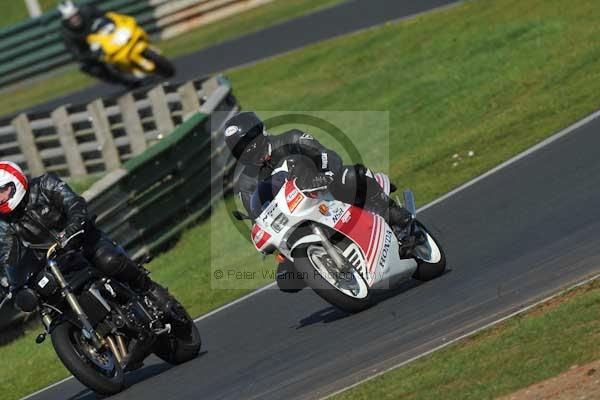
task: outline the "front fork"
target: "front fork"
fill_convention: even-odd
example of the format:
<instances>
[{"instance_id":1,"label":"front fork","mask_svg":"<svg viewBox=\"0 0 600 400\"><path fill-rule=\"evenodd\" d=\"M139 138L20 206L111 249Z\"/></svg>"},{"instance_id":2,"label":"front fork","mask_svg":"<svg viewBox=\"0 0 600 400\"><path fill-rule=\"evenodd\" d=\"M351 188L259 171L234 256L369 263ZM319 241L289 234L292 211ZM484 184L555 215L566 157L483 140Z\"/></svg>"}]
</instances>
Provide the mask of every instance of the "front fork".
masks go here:
<instances>
[{"instance_id":1,"label":"front fork","mask_svg":"<svg viewBox=\"0 0 600 400\"><path fill-rule=\"evenodd\" d=\"M100 350L103 346L102 342L100 341L96 332L92 326L87 316L83 310L76 297L72 292L58 266L57 262L53 260L48 261L48 266L52 273L56 278L61 289L62 294L65 298L70 306L77 316L83 327L82 331L85 337L92 342L96 350ZM50 317L46 315L42 318Z\"/></svg>"},{"instance_id":2,"label":"front fork","mask_svg":"<svg viewBox=\"0 0 600 400\"><path fill-rule=\"evenodd\" d=\"M319 237L327 253L331 258L340 272L344 272L347 264L344 259L335 248L331 243L326 235L321 228L317 224L312 224L311 228L312 228L313 233Z\"/></svg>"}]
</instances>

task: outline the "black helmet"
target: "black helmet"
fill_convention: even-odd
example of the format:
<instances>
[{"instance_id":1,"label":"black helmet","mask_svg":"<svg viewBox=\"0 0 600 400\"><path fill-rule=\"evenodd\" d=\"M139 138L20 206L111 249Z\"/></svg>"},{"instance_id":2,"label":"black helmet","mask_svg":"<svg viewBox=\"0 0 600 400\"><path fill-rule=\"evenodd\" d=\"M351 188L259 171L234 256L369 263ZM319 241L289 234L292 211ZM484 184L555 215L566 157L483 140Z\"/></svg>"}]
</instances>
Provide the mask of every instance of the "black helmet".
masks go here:
<instances>
[{"instance_id":1,"label":"black helmet","mask_svg":"<svg viewBox=\"0 0 600 400\"><path fill-rule=\"evenodd\" d=\"M268 154L268 143L266 131L262 120L253 112L241 112L234 116L226 123L225 130L225 140L234 157L244 164L251 165L261 165Z\"/></svg>"}]
</instances>

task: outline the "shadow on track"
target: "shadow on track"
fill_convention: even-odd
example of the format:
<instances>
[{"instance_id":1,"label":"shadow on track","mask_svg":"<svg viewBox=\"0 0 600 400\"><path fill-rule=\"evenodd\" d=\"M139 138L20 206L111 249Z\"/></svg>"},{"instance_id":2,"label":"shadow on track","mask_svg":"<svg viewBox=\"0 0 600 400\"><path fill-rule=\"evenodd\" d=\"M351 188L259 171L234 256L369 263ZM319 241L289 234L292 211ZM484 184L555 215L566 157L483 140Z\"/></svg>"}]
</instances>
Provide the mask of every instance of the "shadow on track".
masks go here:
<instances>
[{"instance_id":1,"label":"shadow on track","mask_svg":"<svg viewBox=\"0 0 600 400\"><path fill-rule=\"evenodd\" d=\"M163 361L164 363L154 364L136 371L132 372L126 374L126 390L132 386L152 377L160 374L172 368L174 366ZM106 396L99 395L88 389L86 389L67 399L68 400L97 400L110 398Z\"/></svg>"},{"instance_id":2,"label":"shadow on track","mask_svg":"<svg viewBox=\"0 0 600 400\"><path fill-rule=\"evenodd\" d=\"M347 317L351 315L351 314L344 311L340 310L333 306L329 306L316 312L305 318L299 321L299 325L295 329L300 329L309 326L320 323L328 323L336 321Z\"/></svg>"},{"instance_id":3,"label":"shadow on track","mask_svg":"<svg viewBox=\"0 0 600 400\"><path fill-rule=\"evenodd\" d=\"M331 323L343 319L352 315L352 314L339 309L333 306L329 306L314 313L305 318L301 319L295 329L301 329L305 327L321 323ZM376 292L375 295L373 307L375 307L380 303L391 298L422 285L424 282L413 279L410 279L400 284L397 288L389 290L381 290ZM446 270L442 276L448 274L452 270ZM369 312L366 310L362 312Z\"/></svg>"}]
</instances>

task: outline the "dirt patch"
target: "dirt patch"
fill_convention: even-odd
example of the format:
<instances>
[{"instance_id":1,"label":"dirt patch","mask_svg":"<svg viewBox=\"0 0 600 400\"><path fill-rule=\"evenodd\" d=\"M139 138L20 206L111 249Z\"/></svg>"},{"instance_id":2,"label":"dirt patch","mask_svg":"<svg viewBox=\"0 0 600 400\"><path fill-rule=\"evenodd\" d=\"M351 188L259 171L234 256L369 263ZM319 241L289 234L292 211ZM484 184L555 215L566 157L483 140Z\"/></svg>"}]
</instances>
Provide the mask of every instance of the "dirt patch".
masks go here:
<instances>
[{"instance_id":1,"label":"dirt patch","mask_svg":"<svg viewBox=\"0 0 600 400\"><path fill-rule=\"evenodd\" d=\"M600 360L582 366L574 365L567 371L562 374L550 379L538 383L507 396L501 397L499 400L567 400L600 399Z\"/></svg>"}]
</instances>

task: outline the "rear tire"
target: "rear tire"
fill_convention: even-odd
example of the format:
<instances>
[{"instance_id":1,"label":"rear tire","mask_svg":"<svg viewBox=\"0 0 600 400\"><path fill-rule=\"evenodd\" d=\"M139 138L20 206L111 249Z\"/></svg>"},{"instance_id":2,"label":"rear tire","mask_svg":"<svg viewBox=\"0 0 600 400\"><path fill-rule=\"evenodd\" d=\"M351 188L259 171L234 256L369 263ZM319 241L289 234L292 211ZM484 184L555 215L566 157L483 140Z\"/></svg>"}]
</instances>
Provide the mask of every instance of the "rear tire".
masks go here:
<instances>
[{"instance_id":1,"label":"rear tire","mask_svg":"<svg viewBox=\"0 0 600 400\"><path fill-rule=\"evenodd\" d=\"M370 289L367 296L361 299L351 297L341 292L320 275L309 259L307 251L309 246L302 246L294 250L293 256L294 260L294 264L299 273L303 276L306 283L311 288L323 299L334 306L344 311L351 313L357 313L365 310L369 308L373 305L373 295Z\"/></svg>"},{"instance_id":2,"label":"rear tire","mask_svg":"<svg viewBox=\"0 0 600 400\"><path fill-rule=\"evenodd\" d=\"M106 355L113 358L112 362L114 367L111 374L105 375L93 364L85 354L84 350L77 343L77 335L81 335L81 330L75 326L69 323L62 323L54 328L51 335L52 343L59 358L68 370L83 384L99 394L108 395L113 395L120 392L124 389L124 373L121 367L110 351L106 350Z\"/></svg>"},{"instance_id":3,"label":"rear tire","mask_svg":"<svg viewBox=\"0 0 600 400\"><path fill-rule=\"evenodd\" d=\"M157 74L165 78L169 78L173 77L176 73L175 67L169 59L150 48L148 48L143 52L143 56L155 64L155 70Z\"/></svg>"},{"instance_id":4,"label":"rear tire","mask_svg":"<svg viewBox=\"0 0 600 400\"><path fill-rule=\"evenodd\" d=\"M184 323L173 321L173 329L170 334L159 339L155 352L158 357L171 364L176 365L181 364L196 358L201 348L201 337L198 329L194 322L185 309L177 300L173 299L175 303L172 307L178 315L188 322Z\"/></svg>"},{"instance_id":5,"label":"rear tire","mask_svg":"<svg viewBox=\"0 0 600 400\"><path fill-rule=\"evenodd\" d=\"M440 257L439 261L432 263L424 261L418 258L414 259L419 263L417 268L412 277L421 281L428 281L436 278L440 276L445 272L446 266L446 259L444 251L440 245L438 240L425 228L425 226L418 221L414 221L418 229L426 233L433 241L437 247L440 253Z\"/></svg>"}]
</instances>

